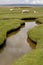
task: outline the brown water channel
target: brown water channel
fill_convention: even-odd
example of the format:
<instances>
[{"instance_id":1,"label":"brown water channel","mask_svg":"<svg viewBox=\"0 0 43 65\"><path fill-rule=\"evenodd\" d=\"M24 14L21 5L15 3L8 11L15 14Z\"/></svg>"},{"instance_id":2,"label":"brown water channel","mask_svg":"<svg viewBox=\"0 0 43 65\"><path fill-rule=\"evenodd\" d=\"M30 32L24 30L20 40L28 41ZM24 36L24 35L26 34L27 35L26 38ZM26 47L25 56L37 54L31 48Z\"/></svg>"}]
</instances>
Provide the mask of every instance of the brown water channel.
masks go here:
<instances>
[{"instance_id":1,"label":"brown water channel","mask_svg":"<svg viewBox=\"0 0 43 65\"><path fill-rule=\"evenodd\" d=\"M6 47L3 49L3 51L0 53L0 65L11 65L12 62L16 59L23 55L23 54L25 54L31 51L31 50L35 48L35 44L33 44L31 43L30 45L30 41L29 42L27 42L27 31L37 25L35 22L26 22L24 27L21 27L19 31L16 31L16 33L15 32L13 32L13 35L12 35L8 37L6 42ZM31 45L32 44L32 45Z\"/></svg>"}]
</instances>

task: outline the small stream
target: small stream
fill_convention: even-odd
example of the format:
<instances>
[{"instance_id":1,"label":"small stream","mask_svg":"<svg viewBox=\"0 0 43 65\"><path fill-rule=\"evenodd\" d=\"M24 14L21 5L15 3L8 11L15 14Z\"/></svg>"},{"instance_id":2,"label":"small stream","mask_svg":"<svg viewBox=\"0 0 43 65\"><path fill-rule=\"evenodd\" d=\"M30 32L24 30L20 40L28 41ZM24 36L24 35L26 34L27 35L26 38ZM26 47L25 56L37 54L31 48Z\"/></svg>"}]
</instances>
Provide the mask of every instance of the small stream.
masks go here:
<instances>
[{"instance_id":1,"label":"small stream","mask_svg":"<svg viewBox=\"0 0 43 65\"><path fill-rule=\"evenodd\" d=\"M25 26L24 27L20 27L22 28L18 31L16 31L16 34L14 31L12 35L8 37L6 42L6 46L0 54L0 65L11 65L12 62L24 54L28 53L29 52L33 49L35 49L36 46L33 44L34 45L30 45L30 42L27 41L27 31L37 25L35 22L25 22ZM31 42L31 44L32 44L32 43Z\"/></svg>"}]
</instances>

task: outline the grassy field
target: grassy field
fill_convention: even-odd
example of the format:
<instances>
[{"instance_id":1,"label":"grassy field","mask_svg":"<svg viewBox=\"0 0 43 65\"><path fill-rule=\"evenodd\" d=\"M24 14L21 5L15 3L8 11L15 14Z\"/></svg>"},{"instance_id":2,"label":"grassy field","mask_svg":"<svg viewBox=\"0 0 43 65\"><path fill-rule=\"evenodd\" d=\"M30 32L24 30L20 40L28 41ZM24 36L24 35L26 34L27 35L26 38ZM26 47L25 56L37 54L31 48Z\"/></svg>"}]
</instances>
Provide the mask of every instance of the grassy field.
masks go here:
<instances>
[{"instance_id":1,"label":"grassy field","mask_svg":"<svg viewBox=\"0 0 43 65\"><path fill-rule=\"evenodd\" d=\"M20 58L11 65L43 65L43 50L41 49L37 49L35 50L34 50L31 52L27 54Z\"/></svg>"},{"instance_id":2,"label":"grassy field","mask_svg":"<svg viewBox=\"0 0 43 65\"><path fill-rule=\"evenodd\" d=\"M25 22L20 19L25 18L36 18L36 20L34 20L38 23L42 23L40 24L29 31L28 32L27 34L28 38L32 39L33 41L37 42L37 44L36 49L27 54L23 56L12 64L13 65L43 65L43 7L28 7L24 8L26 7L20 7L22 8L19 7L0 7L0 46L6 38L6 35L8 31L12 29L16 29L21 26L22 22L23 23ZM29 10L29 12L27 13L22 13L22 10ZM14 10L12 11L10 11L11 8ZM34 13L35 10L37 13Z\"/></svg>"},{"instance_id":3,"label":"grassy field","mask_svg":"<svg viewBox=\"0 0 43 65\"><path fill-rule=\"evenodd\" d=\"M42 47L43 49L43 24L39 24L39 25L35 27L28 32L28 38L30 38L37 43L37 46L35 46L39 48Z\"/></svg>"},{"instance_id":4,"label":"grassy field","mask_svg":"<svg viewBox=\"0 0 43 65\"><path fill-rule=\"evenodd\" d=\"M3 43L6 38L6 36L7 32L13 29L14 29L14 30L19 28L20 26L21 28L21 24L25 23L23 22L22 22L19 20L14 19L11 19L7 20L0 20L0 45L3 44Z\"/></svg>"}]
</instances>

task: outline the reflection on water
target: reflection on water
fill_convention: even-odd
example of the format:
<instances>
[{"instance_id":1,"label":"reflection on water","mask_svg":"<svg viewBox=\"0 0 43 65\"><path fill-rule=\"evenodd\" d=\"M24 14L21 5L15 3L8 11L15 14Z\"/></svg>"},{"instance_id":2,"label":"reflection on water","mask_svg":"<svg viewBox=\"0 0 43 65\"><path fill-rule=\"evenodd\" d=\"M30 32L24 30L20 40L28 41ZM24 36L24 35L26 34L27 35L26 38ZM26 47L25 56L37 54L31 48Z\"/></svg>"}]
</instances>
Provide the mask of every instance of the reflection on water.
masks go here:
<instances>
[{"instance_id":1,"label":"reflection on water","mask_svg":"<svg viewBox=\"0 0 43 65\"><path fill-rule=\"evenodd\" d=\"M24 27L23 27L17 32L15 33L17 34L14 34L8 37L6 42L6 46L3 51L4 52L0 53L0 65L11 65L11 64L14 60L18 58L22 55L32 50L33 47L31 47L30 43L27 42L27 31L37 25L36 24L35 22L26 22ZM34 45L34 47L35 47L35 46Z\"/></svg>"}]
</instances>

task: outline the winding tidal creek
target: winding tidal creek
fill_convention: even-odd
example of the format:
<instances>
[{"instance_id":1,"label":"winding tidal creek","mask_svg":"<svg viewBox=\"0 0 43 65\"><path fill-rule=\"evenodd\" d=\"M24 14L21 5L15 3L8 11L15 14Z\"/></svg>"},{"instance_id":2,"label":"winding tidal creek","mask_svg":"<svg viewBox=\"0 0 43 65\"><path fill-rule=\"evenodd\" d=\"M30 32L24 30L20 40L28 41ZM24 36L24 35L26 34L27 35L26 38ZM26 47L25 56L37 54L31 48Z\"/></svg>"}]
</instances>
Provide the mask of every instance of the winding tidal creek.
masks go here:
<instances>
[{"instance_id":1,"label":"winding tidal creek","mask_svg":"<svg viewBox=\"0 0 43 65\"><path fill-rule=\"evenodd\" d=\"M6 41L6 45L3 50L0 54L0 65L11 65L12 62L17 59L24 54L28 53L29 52L36 47L35 46L34 43L32 47L31 48L30 41L28 43L27 38L27 31L31 29L32 28L37 25L35 22L25 22L25 26L21 27L19 31L16 31L16 33L13 32L11 36L10 34ZM32 44L32 43L31 42L31 44Z\"/></svg>"}]
</instances>

